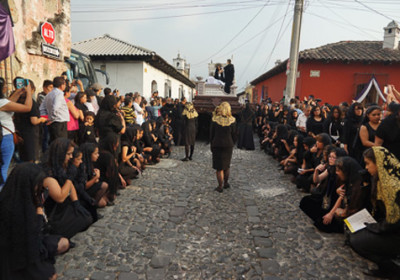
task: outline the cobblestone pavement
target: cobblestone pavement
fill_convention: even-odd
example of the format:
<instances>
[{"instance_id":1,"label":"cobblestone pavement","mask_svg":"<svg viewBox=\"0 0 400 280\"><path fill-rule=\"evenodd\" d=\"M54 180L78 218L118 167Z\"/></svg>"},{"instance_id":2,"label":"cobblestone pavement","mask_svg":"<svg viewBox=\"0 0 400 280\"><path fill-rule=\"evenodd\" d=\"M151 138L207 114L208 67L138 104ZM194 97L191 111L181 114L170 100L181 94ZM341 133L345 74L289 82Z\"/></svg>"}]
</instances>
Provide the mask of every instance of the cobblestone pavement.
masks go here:
<instances>
[{"instance_id":1,"label":"cobblestone pavement","mask_svg":"<svg viewBox=\"0 0 400 280\"><path fill-rule=\"evenodd\" d=\"M66 254L57 258L56 268L60 279L117 279L121 280L136 279L261 279L265 280L282 279L365 279L361 271L369 266L367 262L358 256L348 247L344 245L344 236L339 234L325 234L317 231L298 207L302 195L277 167L277 163L259 150L251 151L234 150L231 173L230 188L221 194L214 191L216 184L215 173L211 167L211 153L209 147L202 143L197 143L193 161L183 163L179 159L184 156L183 147L175 148L171 158L162 160L160 164L148 168L142 177L134 181L133 185L122 191L115 205L99 211L105 217L72 239L78 246Z\"/></svg>"}]
</instances>

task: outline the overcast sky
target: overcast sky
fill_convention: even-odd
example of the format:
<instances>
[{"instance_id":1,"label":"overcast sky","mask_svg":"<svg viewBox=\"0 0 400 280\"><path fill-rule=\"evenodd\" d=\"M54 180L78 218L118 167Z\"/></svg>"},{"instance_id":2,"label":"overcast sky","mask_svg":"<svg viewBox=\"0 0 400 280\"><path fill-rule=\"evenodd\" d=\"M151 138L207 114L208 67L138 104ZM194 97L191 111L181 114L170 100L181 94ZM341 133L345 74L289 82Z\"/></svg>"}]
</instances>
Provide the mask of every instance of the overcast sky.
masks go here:
<instances>
[{"instance_id":1,"label":"overcast sky","mask_svg":"<svg viewBox=\"0 0 400 280\"><path fill-rule=\"evenodd\" d=\"M198 76L207 77L207 62L224 62L230 57L235 67L238 90L243 90L246 84L273 67L276 60L286 60L289 55L294 4L294 0L151 0L71 0L72 41L76 42L89 39L107 34L125 41L154 51L171 64L178 52L191 64L191 78ZM346 40L383 40L383 29L393 19L400 22L400 0L305 0L305 8L301 33L300 50L318 47L330 43Z\"/></svg>"}]
</instances>

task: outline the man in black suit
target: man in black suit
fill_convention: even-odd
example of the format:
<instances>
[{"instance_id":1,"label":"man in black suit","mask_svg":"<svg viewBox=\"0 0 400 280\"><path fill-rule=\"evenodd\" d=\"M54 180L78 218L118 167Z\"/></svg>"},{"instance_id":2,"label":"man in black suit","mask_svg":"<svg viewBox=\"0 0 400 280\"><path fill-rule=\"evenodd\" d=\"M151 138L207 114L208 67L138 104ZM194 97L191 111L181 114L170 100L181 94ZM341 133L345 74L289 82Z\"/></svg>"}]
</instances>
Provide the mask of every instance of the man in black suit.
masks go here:
<instances>
[{"instance_id":1,"label":"man in black suit","mask_svg":"<svg viewBox=\"0 0 400 280\"><path fill-rule=\"evenodd\" d=\"M227 64L224 68L225 80L225 84L224 91L229 94L231 91L230 87L232 86L234 77L234 67L232 63L231 65L231 60L229 59L227 60Z\"/></svg>"}]
</instances>

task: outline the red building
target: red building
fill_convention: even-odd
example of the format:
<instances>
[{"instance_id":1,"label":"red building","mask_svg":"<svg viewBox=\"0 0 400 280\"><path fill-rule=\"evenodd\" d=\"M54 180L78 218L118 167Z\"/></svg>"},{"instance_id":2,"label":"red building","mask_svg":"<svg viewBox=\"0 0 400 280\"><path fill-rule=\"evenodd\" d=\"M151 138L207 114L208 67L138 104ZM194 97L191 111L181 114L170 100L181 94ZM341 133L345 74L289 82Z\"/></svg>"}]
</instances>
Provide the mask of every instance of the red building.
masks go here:
<instances>
[{"instance_id":1,"label":"red building","mask_svg":"<svg viewBox=\"0 0 400 280\"><path fill-rule=\"evenodd\" d=\"M338 104L344 101L350 102L358 97L374 76L382 92L387 84L392 84L400 90L400 51L398 47L400 38L400 28L395 22L391 22L385 29L384 41L343 41L322 46L317 48L300 51L299 56L298 76L295 95L301 98L311 95L331 104ZM253 92L253 102L258 102L269 97L274 101L278 101L282 99L286 85L287 59L251 82L254 87ZM383 102L377 91L373 87L364 102Z\"/></svg>"}]
</instances>

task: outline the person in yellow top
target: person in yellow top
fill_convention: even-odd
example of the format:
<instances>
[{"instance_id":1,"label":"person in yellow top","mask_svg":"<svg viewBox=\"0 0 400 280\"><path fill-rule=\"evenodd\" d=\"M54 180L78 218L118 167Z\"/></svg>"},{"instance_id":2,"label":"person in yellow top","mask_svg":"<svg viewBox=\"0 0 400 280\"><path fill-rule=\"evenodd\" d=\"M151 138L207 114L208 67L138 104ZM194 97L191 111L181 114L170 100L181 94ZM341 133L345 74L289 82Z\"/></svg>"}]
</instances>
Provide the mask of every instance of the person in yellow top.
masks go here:
<instances>
[{"instance_id":1,"label":"person in yellow top","mask_svg":"<svg viewBox=\"0 0 400 280\"><path fill-rule=\"evenodd\" d=\"M133 101L131 97L127 96L124 101L124 105L125 106L121 107L121 110L124 114L124 118L127 126L131 126L136 123L136 115L134 110L132 106L133 106Z\"/></svg>"}]
</instances>

